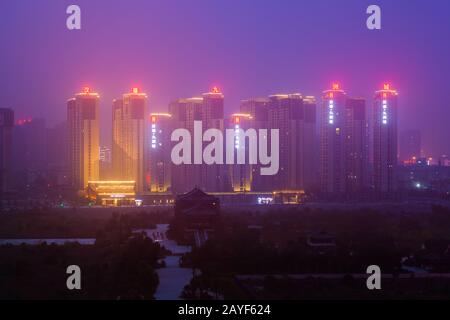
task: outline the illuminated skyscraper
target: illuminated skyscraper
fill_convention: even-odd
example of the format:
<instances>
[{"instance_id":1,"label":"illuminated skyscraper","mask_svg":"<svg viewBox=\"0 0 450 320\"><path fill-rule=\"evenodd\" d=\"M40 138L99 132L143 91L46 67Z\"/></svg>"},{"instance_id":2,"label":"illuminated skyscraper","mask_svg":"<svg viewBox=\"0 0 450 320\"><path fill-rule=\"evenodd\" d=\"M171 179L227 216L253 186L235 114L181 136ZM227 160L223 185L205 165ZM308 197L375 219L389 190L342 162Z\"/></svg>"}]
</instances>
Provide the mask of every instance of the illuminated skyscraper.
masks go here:
<instances>
[{"instance_id":1,"label":"illuminated skyscraper","mask_svg":"<svg viewBox=\"0 0 450 320\"><path fill-rule=\"evenodd\" d=\"M309 189L312 187L314 170L313 166L314 162L314 146L315 138L316 108L315 99L312 97L304 97L300 94L278 94L269 97L268 121L268 125L270 129L279 129L280 140L279 143L279 171L277 175L273 176L272 190L283 190L288 189L292 190Z\"/></svg>"},{"instance_id":2,"label":"illuminated skyscraper","mask_svg":"<svg viewBox=\"0 0 450 320\"><path fill-rule=\"evenodd\" d=\"M114 99L112 107L112 119L113 123L112 130L112 171L111 173L112 179L121 180L122 175L124 168L123 153L122 146L124 143L124 133L123 135L124 128L123 105L123 99Z\"/></svg>"},{"instance_id":3,"label":"illuminated skyscraper","mask_svg":"<svg viewBox=\"0 0 450 320\"><path fill-rule=\"evenodd\" d=\"M211 91L202 95L203 99L202 115L203 129L205 131L212 128L221 130L224 133L224 96L216 86ZM222 164L205 165L202 166L202 185L205 191L213 192L228 191L229 186L227 185L229 182L227 174L226 165ZM209 142L203 142L203 147L204 149Z\"/></svg>"},{"instance_id":4,"label":"illuminated skyscraper","mask_svg":"<svg viewBox=\"0 0 450 320\"><path fill-rule=\"evenodd\" d=\"M345 92L341 90L338 84L333 84L332 89L324 92L322 98L320 137L321 190L324 194L338 196L345 194L348 197L354 197L360 195L367 183L367 129L365 99L356 98L348 98Z\"/></svg>"},{"instance_id":5,"label":"illuminated skyscraper","mask_svg":"<svg viewBox=\"0 0 450 320\"><path fill-rule=\"evenodd\" d=\"M255 129L253 126L253 117L249 114L237 113L232 115L228 127L235 130L234 143L235 148L234 161L234 165L229 165L228 167L231 184L233 192L247 192L252 191L252 181L253 175L252 168L254 165L250 164L247 160L245 164L239 164L238 157L238 152L244 148L245 152L245 157L249 160L249 141L242 141L245 139L239 133L240 130L245 131L249 129Z\"/></svg>"},{"instance_id":6,"label":"illuminated skyscraper","mask_svg":"<svg viewBox=\"0 0 450 320\"><path fill-rule=\"evenodd\" d=\"M200 97L176 100L169 105L169 112L172 116L174 128L184 128L188 130L193 138L194 136L194 121L202 121L202 130L205 131L211 128L215 128L224 131L224 97L218 88L214 87L210 92L204 94ZM227 178L225 165L216 164L208 165L195 163L194 158L191 165L185 165L173 166L172 173L172 184L174 192L179 193L189 192L192 188L197 187L209 192L229 190L229 182ZM209 143L203 142L203 148ZM192 150L194 150L194 144L192 140Z\"/></svg>"},{"instance_id":7,"label":"illuminated skyscraper","mask_svg":"<svg viewBox=\"0 0 450 320\"><path fill-rule=\"evenodd\" d=\"M171 187L171 169L172 165L171 158L171 144L172 120L172 116L167 113L152 113L150 116L150 134L151 144L149 150L149 171L147 177L147 182L150 187L150 191L157 193L170 191Z\"/></svg>"},{"instance_id":8,"label":"illuminated skyscraper","mask_svg":"<svg viewBox=\"0 0 450 320\"><path fill-rule=\"evenodd\" d=\"M74 98L68 100L67 118L68 132L68 151L69 173L71 184L77 191L84 191L88 185L88 181L99 180L99 94L91 92L90 88L84 88L82 93L76 94Z\"/></svg>"},{"instance_id":9,"label":"illuminated skyscraper","mask_svg":"<svg viewBox=\"0 0 450 320\"><path fill-rule=\"evenodd\" d=\"M149 145L148 132L148 109L147 105L148 99L147 94L139 92L139 88L133 88L131 93L124 94L122 100L114 100L113 105L113 174L116 180L129 181L136 181L136 191L139 193L149 189L145 181L145 177L147 172L147 158Z\"/></svg>"},{"instance_id":10,"label":"illuminated skyscraper","mask_svg":"<svg viewBox=\"0 0 450 320\"><path fill-rule=\"evenodd\" d=\"M0 194L7 192L10 188L11 163L12 157L12 131L14 124L14 111L10 109L0 108Z\"/></svg>"},{"instance_id":11,"label":"illuminated skyscraper","mask_svg":"<svg viewBox=\"0 0 450 320\"><path fill-rule=\"evenodd\" d=\"M174 128L184 128L188 130L193 137L194 131L194 121L201 121L202 119L203 98L199 97L193 97L195 98L179 99L169 104L169 112L172 116L172 121ZM202 173L202 164L193 164L172 165L172 181L171 183L173 192L178 194L185 193L192 190L192 188L202 186L202 181L201 177ZM191 144L191 148L193 151L193 141Z\"/></svg>"},{"instance_id":12,"label":"illuminated skyscraper","mask_svg":"<svg viewBox=\"0 0 450 320\"><path fill-rule=\"evenodd\" d=\"M398 137L397 118L398 110L397 101L398 95L397 91L391 89L390 84L385 84L382 90L377 91L374 98L373 121L373 140L374 186L376 191L382 195L390 195L397 190L396 175L396 169L398 162Z\"/></svg>"}]
</instances>

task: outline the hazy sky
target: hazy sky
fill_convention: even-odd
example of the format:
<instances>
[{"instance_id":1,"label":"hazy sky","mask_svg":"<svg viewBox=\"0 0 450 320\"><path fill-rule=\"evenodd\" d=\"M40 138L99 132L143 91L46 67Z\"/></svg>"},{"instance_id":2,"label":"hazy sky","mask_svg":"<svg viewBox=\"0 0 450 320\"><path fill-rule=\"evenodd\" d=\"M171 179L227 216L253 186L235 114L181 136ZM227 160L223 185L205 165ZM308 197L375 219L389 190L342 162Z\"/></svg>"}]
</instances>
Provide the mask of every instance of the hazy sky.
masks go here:
<instances>
[{"instance_id":1,"label":"hazy sky","mask_svg":"<svg viewBox=\"0 0 450 320\"><path fill-rule=\"evenodd\" d=\"M164 111L174 98L192 96L208 91L213 84L219 86L225 94L227 112L237 111L241 99L283 92L297 92L317 96L334 81L339 81L349 95L367 97L370 106L373 93L385 81L390 81L400 94L400 129L422 129L425 152L435 154L450 153L449 123L450 65L450 0L340 0L140 0L0 0L0 107L10 107L16 111L16 117L45 117L51 126L66 118L66 100L85 85L90 85L101 94L102 132L104 143L109 138L111 100L137 85L150 94L151 111ZM369 4L379 4L382 9L382 31L369 31L366 27L366 9ZM66 9L69 4L78 4L82 11L82 31L69 31L66 27Z\"/></svg>"}]
</instances>

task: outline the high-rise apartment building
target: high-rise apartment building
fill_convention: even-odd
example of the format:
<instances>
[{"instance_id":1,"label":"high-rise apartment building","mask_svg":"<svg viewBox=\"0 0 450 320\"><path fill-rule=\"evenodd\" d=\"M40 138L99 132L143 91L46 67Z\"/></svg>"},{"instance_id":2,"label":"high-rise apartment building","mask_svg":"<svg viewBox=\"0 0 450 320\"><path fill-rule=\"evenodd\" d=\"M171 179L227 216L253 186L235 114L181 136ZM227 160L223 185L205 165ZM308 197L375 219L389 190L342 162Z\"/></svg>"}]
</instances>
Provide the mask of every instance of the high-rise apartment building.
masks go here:
<instances>
[{"instance_id":1,"label":"high-rise apartment building","mask_svg":"<svg viewBox=\"0 0 450 320\"><path fill-rule=\"evenodd\" d=\"M249 129L255 129L252 125L254 120L250 114L238 113L234 113L229 121L228 128L234 130L233 144L235 149L234 156L234 164L228 166L229 176L231 187L233 192L247 192L252 191L253 169L254 164L250 164L249 161L250 139L247 139L240 133L245 132ZM238 155L240 151L245 153L245 163L239 163ZM256 135L259 131L255 131Z\"/></svg>"},{"instance_id":2,"label":"high-rise apartment building","mask_svg":"<svg viewBox=\"0 0 450 320\"><path fill-rule=\"evenodd\" d=\"M224 113L224 96L216 86L211 91L202 95L203 100L202 115L203 130L205 131L213 128L225 132ZM202 166L202 186L204 186L204 190L211 192L229 191L230 189L226 166L223 164L216 164L206 165L206 164ZM210 143L208 142L203 142L203 150Z\"/></svg>"},{"instance_id":3,"label":"high-rise apartment building","mask_svg":"<svg viewBox=\"0 0 450 320\"><path fill-rule=\"evenodd\" d=\"M195 98L179 99L169 104L169 112L172 116L172 121L174 128L182 128L187 129L192 136L194 132L194 121L202 121L203 98L199 97L193 97ZM191 164L172 165L172 181L171 183L173 192L179 194L188 192L194 187L198 187L202 186L202 164L196 164L192 162ZM193 150L193 142L191 142L191 150Z\"/></svg>"},{"instance_id":4,"label":"high-rise apartment building","mask_svg":"<svg viewBox=\"0 0 450 320\"><path fill-rule=\"evenodd\" d=\"M256 130L263 129L269 130L268 124L269 104L269 98L253 98L253 99L242 100L240 107L240 113L250 115L251 119L246 119L245 123L250 127ZM252 173L251 177L251 191L268 191L273 190L272 185L272 176L264 176L260 174L261 166L259 163L251 166Z\"/></svg>"},{"instance_id":5,"label":"high-rise apartment building","mask_svg":"<svg viewBox=\"0 0 450 320\"><path fill-rule=\"evenodd\" d=\"M200 97L176 100L169 105L169 112L172 116L174 128L184 128L188 130L192 137L201 135L207 130L213 128L224 131L224 96L216 86L209 92L204 94ZM172 184L175 193L181 193L189 191L193 188L198 187L206 191L211 192L230 190L226 167L224 164L213 164L209 165L203 164L202 159L192 159L192 164L173 165ZM201 121L202 125L202 132L194 132L194 121ZM206 145L210 142L202 142L202 151ZM192 150L194 150L194 144L192 140Z\"/></svg>"},{"instance_id":6,"label":"high-rise apartment building","mask_svg":"<svg viewBox=\"0 0 450 320\"><path fill-rule=\"evenodd\" d=\"M67 105L68 146L69 179L72 186L79 191L83 191L87 188L89 180L90 181L99 179L99 101L100 97L98 93L94 93L89 88L85 87L81 93L76 94L74 98L68 100Z\"/></svg>"},{"instance_id":7,"label":"high-rise apartment building","mask_svg":"<svg viewBox=\"0 0 450 320\"><path fill-rule=\"evenodd\" d=\"M340 196L344 195L348 198L359 197L362 193L367 185L367 172L368 162L366 107L365 99L357 98L349 98L346 93L342 90L338 84L333 84L332 89L323 92L322 101L320 128L320 163L321 167L320 172L321 190L323 194L334 196Z\"/></svg>"},{"instance_id":8,"label":"high-rise apartment building","mask_svg":"<svg viewBox=\"0 0 450 320\"><path fill-rule=\"evenodd\" d=\"M136 191L139 193L148 190L148 186L145 180L147 169L147 160L149 144L148 133L148 95L140 92L138 88L133 88L131 92L124 94L122 99L113 101L113 148L112 146L113 175L116 180L127 181L135 181L136 185Z\"/></svg>"},{"instance_id":9,"label":"high-rise apartment building","mask_svg":"<svg viewBox=\"0 0 450 320\"><path fill-rule=\"evenodd\" d=\"M366 116L366 101L362 98L348 98L346 104L346 124L345 128L346 134L345 140L346 166L346 191L350 196L359 197L363 191L365 191L369 184L368 155L368 130Z\"/></svg>"},{"instance_id":10,"label":"high-rise apartment building","mask_svg":"<svg viewBox=\"0 0 450 320\"><path fill-rule=\"evenodd\" d=\"M373 112L373 153L374 173L373 180L375 191L384 196L389 196L397 190L396 172L398 161L398 121L397 117L398 113L398 94L396 90L392 90L389 84L385 84L382 90L376 91L374 99Z\"/></svg>"},{"instance_id":11,"label":"high-rise apartment building","mask_svg":"<svg viewBox=\"0 0 450 320\"><path fill-rule=\"evenodd\" d=\"M150 116L150 134L151 144L149 150L149 170L147 176L147 182L150 187L150 191L155 193L168 192L171 190L171 171L172 167L171 156L171 135L173 127L171 114L165 113L152 113Z\"/></svg>"},{"instance_id":12,"label":"high-rise apartment building","mask_svg":"<svg viewBox=\"0 0 450 320\"><path fill-rule=\"evenodd\" d=\"M269 97L268 114L268 125L269 129L279 129L279 170L278 174L273 176L271 185L273 190L293 190L308 189L312 188L314 181L314 145L315 141L316 109L315 99L312 97L304 97L300 94L277 94Z\"/></svg>"}]
</instances>

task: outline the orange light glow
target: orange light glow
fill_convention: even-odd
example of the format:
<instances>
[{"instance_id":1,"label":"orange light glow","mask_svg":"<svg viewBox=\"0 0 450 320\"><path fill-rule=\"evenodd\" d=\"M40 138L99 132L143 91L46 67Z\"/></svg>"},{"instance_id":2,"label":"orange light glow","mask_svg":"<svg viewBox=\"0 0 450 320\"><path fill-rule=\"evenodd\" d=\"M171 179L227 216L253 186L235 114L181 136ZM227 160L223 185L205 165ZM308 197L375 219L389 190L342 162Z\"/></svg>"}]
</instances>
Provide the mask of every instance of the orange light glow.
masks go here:
<instances>
[{"instance_id":1,"label":"orange light glow","mask_svg":"<svg viewBox=\"0 0 450 320\"><path fill-rule=\"evenodd\" d=\"M339 84L337 83L333 83L332 85L332 89L335 90L339 90L340 88Z\"/></svg>"},{"instance_id":2,"label":"orange light glow","mask_svg":"<svg viewBox=\"0 0 450 320\"><path fill-rule=\"evenodd\" d=\"M240 123L240 118L238 117L235 118L235 123L238 124Z\"/></svg>"},{"instance_id":3,"label":"orange light glow","mask_svg":"<svg viewBox=\"0 0 450 320\"><path fill-rule=\"evenodd\" d=\"M92 91L91 90L90 87L84 87L83 89L83 93L88 94Z\"/></svg>"},{"instance_id":4,"label":"orange light glow","mask_svg":"<svg viewBox=\"0 0 450 320\"><path fill-rule=\"evenodd\" d=\"M153 116L152 115L151 120L153 123L156 122L156 118L157 117Z\"/></svg>"},{"instance_id":5,"label":"orange light glow","mask_svg":"<svg viewBox=\"0 0 450 320\"><path fill-rule=\"evenodd\" d=\"M333 98L334 96L335 95L331 92L329 95L330 98Z\"/></svg>"},{"instance_id":6,"label":"orange light glow","mask_svg":"<svg viewBox=\"0 0 450 320\"><path fill-rule=\"evenodd\" d=\"M390 90L390 84L385 84L383 85L384 89L385 90Z\"/></svg>"},{"instance_id":7,"label":"orange light glow","mask_svg":"<svg viewBox=\"0 0 450 320\"><path fill-rule=\"evenodd\" d=\"M219 93L220 93L220 92L219 88L215 86L215 87L212 88L212 93L217 93L215 94Z\"/></svg>"},{"instance_id":8,"label":"orange light glow","mask_svg":"<svg viewBox=\"0 0 450 320\"><path fill-rule=\"evenodd\" d=\"M132 89L132 93L134 94L138 94L139 93L139 89L137 87L133 87Z\"/></svg>"},{"instance_id":9,"label":"orange light glow","mask_svg":"<svg viewBox=\"0 0 450 320\"><path fill-rule=\"evenodd\" d=\"M383 98L387 98L387 93L383 93Z\"/></svg>"}]
</instances>

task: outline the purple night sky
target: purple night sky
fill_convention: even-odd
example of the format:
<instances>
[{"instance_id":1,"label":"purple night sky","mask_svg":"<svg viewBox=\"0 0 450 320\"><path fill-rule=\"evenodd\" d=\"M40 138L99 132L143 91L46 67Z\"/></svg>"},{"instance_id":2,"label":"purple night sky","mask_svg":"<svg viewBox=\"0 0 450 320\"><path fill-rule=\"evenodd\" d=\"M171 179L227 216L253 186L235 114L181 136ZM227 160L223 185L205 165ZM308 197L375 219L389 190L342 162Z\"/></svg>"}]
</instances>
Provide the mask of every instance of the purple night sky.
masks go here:
<instances>
[{"instance_id":1,"label":"purple night sky","mask_svg":"<svg viewBox=\"0 0 450 320\"><path fill-rule=\"evenodd\" d=\"M285 92L297 92L317 96L337 80L349 95L367 97L370 106L373 92L388 80L400 93L400 129L422 129L424 151L428 154L437 155L450 152L449 128L450 106L448 101L450 65L450 0L375 0L320 0L310 1L288 0L83 0L1 0L0 5L0 107L10 107L16 111L16 117L45 117L51 126L64 120L66 115L66 100L85 85L91 86L101 94L102 138L107 145L110 134L111 101L137 84L150 95L150 111L164 111L170 101L176 98L193 96L206 91L213 85L219 86L225 94L227 112L238 111L240 99ZM366 27L366 7L376 3L382 7L382 31L369 31ZM82 31L66 30L66 7L71 4L80 5L82 12Z\"/></svg>"}]
</instances>

